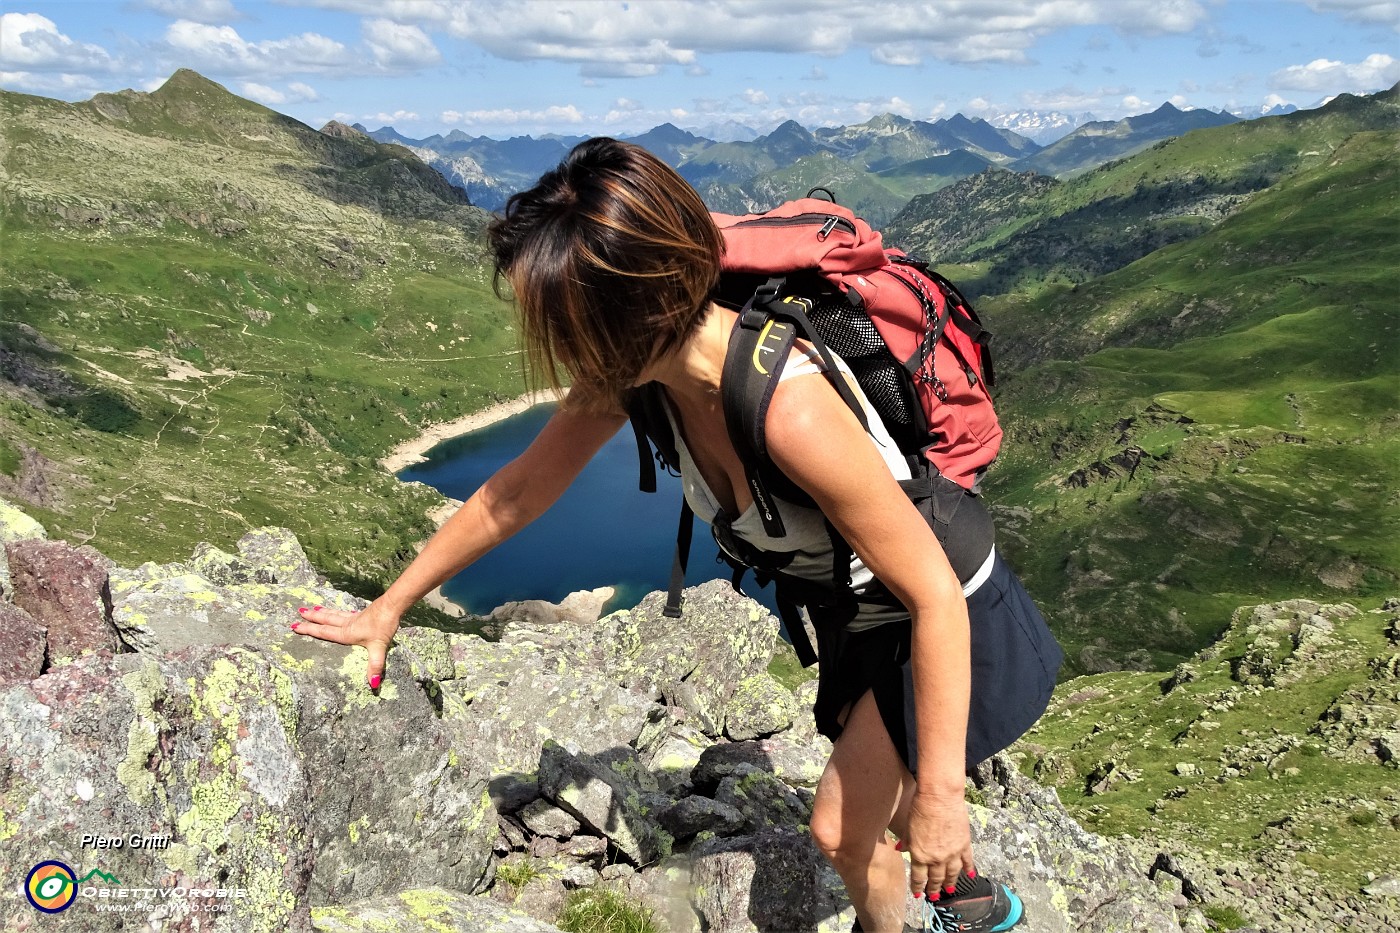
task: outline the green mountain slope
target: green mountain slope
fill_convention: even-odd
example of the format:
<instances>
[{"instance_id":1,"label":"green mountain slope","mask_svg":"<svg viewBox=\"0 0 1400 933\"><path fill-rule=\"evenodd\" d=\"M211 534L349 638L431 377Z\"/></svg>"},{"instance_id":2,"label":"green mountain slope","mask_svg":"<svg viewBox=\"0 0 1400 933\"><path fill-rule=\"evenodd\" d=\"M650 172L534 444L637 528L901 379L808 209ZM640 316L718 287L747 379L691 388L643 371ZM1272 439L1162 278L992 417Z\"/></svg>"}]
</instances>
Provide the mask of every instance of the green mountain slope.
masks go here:
<instances>
[{"instance_id":1,"label":"green mountain slope","mask_svg":"<svg viewBox=\"0 0 1400 933\"><path fill-rule=\"evenodd\" d=\"M879 178L829 152L820 152L798 160L786 168L763 174L746 182L740 189L749 203L770 207L790 199L804 196L814 187L824 187L833 192L838 202L849 207L876 226L886 221L904 205L906 198L893 191Z\"/></svg>"},{"instance_id":2,"label":"green mountain slope","mask_svg":"<svg viewBox=\"0 0 1400 933\"><path fill-rule=\"evenodd\" d=\"M1395 835L1400 826L1400 796L1395 792L1400 738L1400 622L1394 602L1386 609L1292 600L1236 611L1220 640L1168 673L1117 672L1084 677L1062 684L1045 716L1018 746L1024 770L1057 787L1061 800L1085 825L1107 835L1126 833L1144 839L1144 866L1160 851L1192 854L1184 867L1221 919L1234 915L1268 929L1331 929L1335 906L1349 898L1374 922L1363 929L1394 929L1400 909L1395 899L1356 897L1374 878L1395 873ZM1294 923L1275 928L1273 910L1281 910Z\"/></svg>"},{"instance_id":3,"label":"green mountain slope","mask_svg":"<svg viewBox=\"0 0 1400 933\"><path fill-rule=\"evenodd\" d=\"M1037 186L1019 193L998 188L986 191L995 200L984 213L981 202L985 180L968 179L913 201L890 223L890 236L907 250L954 263L975 263L977 271L964 283L973 294L995 294L1053 284L1075 284L1115 270L1165 245L1191 239L1214 226L1258 193L1298 170L1325 164L1333 151L1354 133L1400 127L1400 95L1393 89L1364 99L1343 94L1324 108L1195 131L1157 144L1132 158L1110 163L1062 184Z\"/></svg>"},{"instance_id":4,"label":"green mountain slope","mask_svg":"<svg viewBox=\"0 0 1400 933\"><path fill-rule=\"evenodd\" d=\"M1114 122L1102 121L1085 124L1049 146L1015 163L1014 169L1068 178L1110 160L1125 158L1160 140L1185 134L1193 130L1238 122L1239 118L1207 110L1182 111L1167 102L1155 112L1130 117Z\"/></svg>"},{"instance_id":5,"label":"green mountain slope","mask_svg":"<svg viewBox=\"0 0 1400 933\"><path fill-rule=\"evenodd\" d=\"M982 156L966 151L958 151L913 161L876 173L879 181L902 196L901 207L913 196L937 190L959 180L987 170L993 164Z\"/></svg>"},{"instance_id":6,"label":"green mountain slope","mask_svg":"<svg viewBox=\"0 0 1400 933\"><path fill-rule=\"evenodd\" d=\"M406 150L333 125L324 134L235 96L191 72L180 72L154 94L122 92L75 105L8 93L0 97L5 154L0 189L0 489L30 505L56 535L94 543L116 558L172 559L202 540L237 537L246 528L271 523L293 527L326 567L340 567L347 583L380 581L430 527L422 512L437 496L393 481L373 460L426 422L448 419L521 391L514 336L503 305L492 298L479 235L486 216Z\"/></svg>"},{"instance_id":7,"label":"green mountain slope","mask_svg":"<svg viewBox=\"0 0 1400 933\"><path fill-rule=\"evenodd\" d=\"M1216 229L1079 287L984 302L1003 349L1000 405L1008 432L1007 452L992 473L990 498L1009 507L1007 545L1070 651L1072 668L1081 672L1127 666L1161 670L1208 642L1234 605L1304 594L1327 599L1381 594L1395 587L1400 568L1400 512L1394 494L1400 478L1400 312L1395 303L1400 265L1400 172L1394 157L1400 133L1358 133L1319 164L1263 191Z\"/></svg>"},{"instance_id":8,"label":"green mountain slope","mask_svg":"<svg viewBox=\"0 0 1400 933\"><path fill-rule=\"evenodd\" d=\"M1048 176L988 168L926 195L915 196L883 230L885 241L935 262L967 263L980 247L1037 218L1043 197L1047 190L1063 184Z\"/></svg>"}]
</instances>

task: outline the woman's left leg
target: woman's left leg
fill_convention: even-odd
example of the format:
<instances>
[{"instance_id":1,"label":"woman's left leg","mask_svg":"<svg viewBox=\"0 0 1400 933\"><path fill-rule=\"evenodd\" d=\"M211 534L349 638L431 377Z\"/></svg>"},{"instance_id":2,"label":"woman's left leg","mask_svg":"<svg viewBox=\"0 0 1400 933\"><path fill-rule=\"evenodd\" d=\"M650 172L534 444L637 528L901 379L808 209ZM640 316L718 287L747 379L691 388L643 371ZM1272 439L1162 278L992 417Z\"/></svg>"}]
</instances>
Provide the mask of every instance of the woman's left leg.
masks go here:
<instances>
[{"instance_id":1,"label":"woman's left leg","mask_svg":"<svg viewBox=\"0 0 1400 933\"><path fill-rule=\"evenodd\" d=\"M842 877L863 929L869 933L901 933L909 895L904 860L885 833L888 826L899 823L906 812L914 790L914 777L900 758L880 716L873 692L868 692L852 706L817 789L811 825L814 841Z\"/></svg>"}]
</instances>

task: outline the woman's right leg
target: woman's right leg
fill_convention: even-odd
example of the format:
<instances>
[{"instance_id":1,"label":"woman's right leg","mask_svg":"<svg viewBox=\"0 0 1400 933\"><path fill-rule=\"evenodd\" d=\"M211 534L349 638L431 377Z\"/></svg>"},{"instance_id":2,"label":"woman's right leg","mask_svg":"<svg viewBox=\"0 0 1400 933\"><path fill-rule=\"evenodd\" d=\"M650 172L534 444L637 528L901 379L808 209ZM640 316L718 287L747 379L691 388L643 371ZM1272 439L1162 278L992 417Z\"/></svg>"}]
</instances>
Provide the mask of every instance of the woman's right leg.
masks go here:
<instances>
[{"instance_id":1,"label":"woman's right leg","mask_svg":"<svg viewBox=\"0 0 1400 933\"><path fill-rule=\"evenodd\" d=\"M868 692L853 705L818 786L811 825L814 841L842 878L865 933L901 933L909 894L904 859L885 834L888 827L906 813L914 788L914 778L900 758L880 716L872 691Z\"/></svg>"}]
</instances>

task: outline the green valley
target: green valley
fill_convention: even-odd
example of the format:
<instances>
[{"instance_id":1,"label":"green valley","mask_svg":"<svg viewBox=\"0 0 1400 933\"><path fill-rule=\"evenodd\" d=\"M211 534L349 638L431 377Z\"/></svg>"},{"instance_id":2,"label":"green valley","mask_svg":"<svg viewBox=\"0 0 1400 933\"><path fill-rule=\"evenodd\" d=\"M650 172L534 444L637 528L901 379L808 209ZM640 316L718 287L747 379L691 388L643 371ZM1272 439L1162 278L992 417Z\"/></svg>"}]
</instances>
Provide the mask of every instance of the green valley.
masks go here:
<instances>
[{"instance_id":1,"label":"green valley","mask_svg":"<svg viewBox=\"0 0 1400 933\"><path fill-rule=\"evenodd\" d=\"M26 502L57 536L94 544L116 559L168 560L203 540L226 540L266 523L290 527L343 583L372 591L432 528L423 511L441 499L433 492L400 484L376 460L428 422L446 420L523 391L516 344L506 306L493 298L479 238L486 216L407 151L334 125L319 133L183 70L152 95L124 92L73 105L5 92L0 290L0 387L0 489Z\"/></svg>"},{"instance_id":2,"label":"green valley","mask_svg":"<svg viewBox=\"0 0 1400 933\"><path fill-rule=\"evenodd\" d=\"M1400 566L1396 422L1400 411L1400 324L1395 275L1400 266L1394 133L1361 133L1340 144L1328 163L1290 175L1208 233L1165 249L1084 285L988 300L984 307L1001 332L1008 371L999 407L1007 414L1008 452L994 470L990 496L1000 504L1030 510L1008 544L1069 645L1077 671L1133 666L1161 670L1210 641L1234 607L1251 600L1290 597L1380 597L1393 591Z\"/></svg>"}]
</instances>

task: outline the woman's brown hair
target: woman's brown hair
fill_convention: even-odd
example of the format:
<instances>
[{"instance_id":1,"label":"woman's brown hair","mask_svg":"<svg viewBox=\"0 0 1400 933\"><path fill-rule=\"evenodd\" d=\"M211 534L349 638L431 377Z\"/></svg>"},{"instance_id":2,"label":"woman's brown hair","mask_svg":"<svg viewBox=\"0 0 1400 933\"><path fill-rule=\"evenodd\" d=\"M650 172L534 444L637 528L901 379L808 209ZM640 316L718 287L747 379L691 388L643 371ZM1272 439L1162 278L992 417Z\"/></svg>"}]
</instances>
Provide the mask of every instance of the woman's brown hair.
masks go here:
<instances>
[{"instance_id":1,"label":"woman's brown hair","mask_svg":"<svg viewBox=\"0 0 1400 933\"><path fill-rule=\"evenodd\" d=\"M683 344L701 323L719 275L723 241L698 194L669 166L640 147L608 138L594 138L578 145L531 189L514 194L487 231L496 262L495 279L498 292L502 276L509 282L520 310L527 363L532 381L561 389L560 365L597 407L617 408L646 365Z\"/></svg>"}]
</instances>

